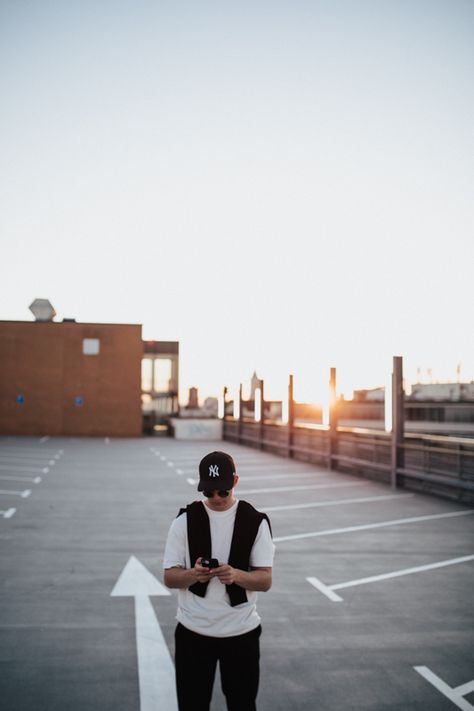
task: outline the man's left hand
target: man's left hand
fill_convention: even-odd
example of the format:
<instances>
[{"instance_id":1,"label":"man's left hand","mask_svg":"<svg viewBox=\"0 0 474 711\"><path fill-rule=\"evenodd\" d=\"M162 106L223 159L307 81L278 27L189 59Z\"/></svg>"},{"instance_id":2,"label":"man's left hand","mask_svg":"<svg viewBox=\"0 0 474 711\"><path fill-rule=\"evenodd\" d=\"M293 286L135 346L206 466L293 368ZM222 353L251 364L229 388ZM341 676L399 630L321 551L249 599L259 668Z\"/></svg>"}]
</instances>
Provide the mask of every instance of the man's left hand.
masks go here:
<instances>
[{"instance_id":1,"label":"man's left hand","mask_svg":"<svg viewBox=\"0 0 474 711\"><path fill-rule=\"evenodd\" d=\"M237 582L236 578L238 574L237 570L231 566L226 564L223 564L216 568L210 570L211 577L217 577L221 583L226 585L230 585Z\"/></svg>"}]
</instances>

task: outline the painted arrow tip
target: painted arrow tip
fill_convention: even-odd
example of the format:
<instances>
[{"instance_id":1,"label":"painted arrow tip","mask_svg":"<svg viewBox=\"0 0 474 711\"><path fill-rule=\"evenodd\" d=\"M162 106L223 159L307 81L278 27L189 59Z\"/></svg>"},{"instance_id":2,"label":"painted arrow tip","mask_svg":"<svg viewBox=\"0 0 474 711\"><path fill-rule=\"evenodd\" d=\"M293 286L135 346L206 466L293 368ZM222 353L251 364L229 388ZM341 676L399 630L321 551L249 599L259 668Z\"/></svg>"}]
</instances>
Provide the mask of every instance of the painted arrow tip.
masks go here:
<instances>
[{"instance_id":1,"label":"painted arrow tip","mask_svg":"<svg viewBox=\"0 0 474 711\"><path fill-rule=\"evenodd\" d=\"M135 556L131 556L121 573L111 593L111 596L141 597L146 596L158 596L171 595L170 591L153 576L148 570Z\"/></svg>"}]
</instances>

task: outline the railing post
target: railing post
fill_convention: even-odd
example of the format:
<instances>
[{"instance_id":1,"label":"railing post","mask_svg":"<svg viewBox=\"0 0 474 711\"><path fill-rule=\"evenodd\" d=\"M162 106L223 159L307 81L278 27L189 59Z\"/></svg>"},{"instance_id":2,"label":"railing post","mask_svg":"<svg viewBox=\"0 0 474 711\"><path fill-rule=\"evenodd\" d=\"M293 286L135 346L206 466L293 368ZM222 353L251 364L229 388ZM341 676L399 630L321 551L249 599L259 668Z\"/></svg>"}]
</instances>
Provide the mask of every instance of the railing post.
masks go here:
<instances>
[{"instance_id":1,"label":"railing post","mask_svg":"<svg viewBox=\"0 0 474 711\"><path fill-rule=\"evenodd\" d=\"M289 459L294 457L293 449L294 439L294 389L293 374L289 374L288 395L288 451L287 455Z\"/></svg>"},{"instance_id":2,"label":"railing post","mask_svg":"<svg viewBox=\"0 0 474 711\"><path fill-rule=\"evenodd\" d=\"M392 384L392 429L391 452L391 488L397 489L397 469L404 467L404 451L402 447L404 442L404 401L403 378L403 360L401 356L394 356L393 361Z\"/></svg>"},{"instance_id":3,"label":"railing post","mask_svg":"<svg viewBox=\"0 0 474 711\"><path fill-rule=\"evenodd\" d=\"M337 460L333 457L337 452L337 415L336 392L336 367L330 367L329 394L329 429L328 452L328 469L337 469Z\"/></svg>"},{"instance_id":4,"label":"railing post","mask_svg":"<svg viewBox=\"0 0 474 711\"><path fill-rule=\"evenodd\" d=\"M260 381L260 415L259 440L259 446L262 451L264 448L264 423L265 419L264 410L265 401L264 396L264 381L262 378Z\"/></svg>"},{"instance_id":5,"label":"railing post","mask_svg":"<svg viewBox=\"0 0 474 711\"><path fill-rule=\"evenodd\" d=\"M222 404L222 409L223 431L223 439L225 439L225 435L226 415L226 398L228 390L228 389L225 385L223 389Z\"/></svg>"},{"instance_id":6,"label":"railing post","mask_svg":"<svg viewBox=\"0 0 474 711\"><path fill-rule=\"evenodd\" d=\"M240 383L239 388L239 409L238 432L238 443L241 444L242 442L243 418L243 410L242 387L242 383Z\"/></svg>"}]
</instances>

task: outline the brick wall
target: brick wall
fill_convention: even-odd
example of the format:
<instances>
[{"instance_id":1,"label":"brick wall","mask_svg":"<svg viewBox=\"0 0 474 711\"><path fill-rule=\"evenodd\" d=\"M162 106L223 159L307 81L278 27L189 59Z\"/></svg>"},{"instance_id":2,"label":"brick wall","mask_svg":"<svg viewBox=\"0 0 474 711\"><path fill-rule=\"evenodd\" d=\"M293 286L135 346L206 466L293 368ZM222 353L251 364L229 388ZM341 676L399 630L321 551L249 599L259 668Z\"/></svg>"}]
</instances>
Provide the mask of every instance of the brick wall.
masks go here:
<instances>
[{"instance_id":1,"label":"brick wall","mask_svg":"<svg viewBox=\"0 0 474 711\"><path fill-rule=\"evenodd\" d=\"M141 325L0 321L0 434L118 436L141 436L141 362L143 351ZM83 339L98 339L101 351L96 355L83 354Z\"/></svg>"}]
</instances>

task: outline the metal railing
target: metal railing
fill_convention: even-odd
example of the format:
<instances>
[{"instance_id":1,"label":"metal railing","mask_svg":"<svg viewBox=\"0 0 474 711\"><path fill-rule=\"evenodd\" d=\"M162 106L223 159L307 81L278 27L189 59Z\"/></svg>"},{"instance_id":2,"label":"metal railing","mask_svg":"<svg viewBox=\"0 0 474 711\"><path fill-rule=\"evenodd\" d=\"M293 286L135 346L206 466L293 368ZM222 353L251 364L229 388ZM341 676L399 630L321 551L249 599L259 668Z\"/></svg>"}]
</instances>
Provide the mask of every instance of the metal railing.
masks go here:
<instances>
[{"instance_id":1,"label":"metal railing","mask_svg":"<svg viewBox=\"0 0 474 711\"><path fill-rule=\"evenodd\" d=\"M400 487L457 499L467 503L474 503L474 439L432 435L404 434L403 440L397 444L397 461L394 478L393 455L393 435L387 432L357 428L337 427L332 429L322 425L287 425L226 417L224 421L224 439L309 463L326 466L330 469L353 473Z\"/></svg>"}]
</instances>

